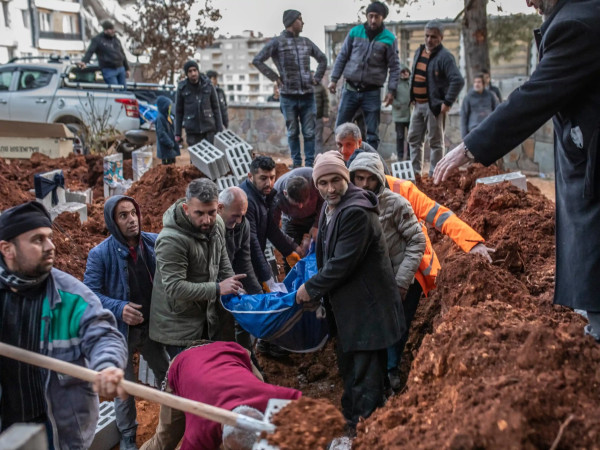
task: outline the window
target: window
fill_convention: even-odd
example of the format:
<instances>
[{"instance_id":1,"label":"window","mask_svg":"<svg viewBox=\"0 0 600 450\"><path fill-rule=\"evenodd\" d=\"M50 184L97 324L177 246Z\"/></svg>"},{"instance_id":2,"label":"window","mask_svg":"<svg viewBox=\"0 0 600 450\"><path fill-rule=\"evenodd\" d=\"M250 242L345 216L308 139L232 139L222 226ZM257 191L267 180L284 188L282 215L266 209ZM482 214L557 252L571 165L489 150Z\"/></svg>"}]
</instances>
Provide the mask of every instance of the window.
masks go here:
<instances>
[{"instance_id":1,"label":"window","mask_svg":"<svg viewBox=\"0 0 600 450\"><path fill-rule=\"evenodd\" d=\"M235 96L233 95L229 95L229 100L227 101L232 102L236 101L235 100Z\"/></svg>"},{"instance_id":2,"label":"window","mask_svg":"<svg viewBox=\"0 0 600 450\"><path fill-rule=\"evenodd\" d=\"M239 84L236 86L236 90L239 91L243 90L242 89L242 85L240 84Z\"/></svg>"},{"instance_id":3,"label":"window","mask_svg":"<svg viewBox=\"0 0 600 450\"><path fill-rule=\"evenodd\" d=\"M24 28L29 29L30 27L30 21L29 10L21 10L23 23Z\"/></svg>"},{"instance_id":4,"label":"window","mask_svg":"<svg viewBox=\"0 0 600 450\"><path fill-rule=\"evenodd\" d=\"M52 77L52 72L45 71L32 69L29 69L21 71L20 78L18 84L18 90L29 90L41 88L49 84Z\"/></svg>"},{"instance_id":5,"label":"window","mask_svg":"<svg viewBox=\"0 0 600 450\"><path fill-rule=\"evenodd\" d=\"M241 74L240 76L239 74L239 81L245 81L245 75Z\"/></svg>"},{"instance_id":6,"label":"window","mask_svg":"<svg viewBox=\"0 0 600 450\"><path fill-rule=\"evenodd\" d=\"M226 75L226 81L232 81L233 79L232 75Z\"/></svg>"},{"instance_id":7,"label":"window","mask_svg":"<svg viewBox=\"0 0 600 450\"><path fill-rule=\"evenodd\" d=\"M7 69L9 70L0 71L0 91L5 91L9 90L11 82L13 75L13 69Z\"/></svg>"},{"instance_id":8,"label":"window","mask_svg":"<svg viewBox=\"0 0 600 450\"><path fill-rule=\"evenodd\" d=\"M9 2L7 1L2 1L2 8L4 19L4 24L6 28L10 28L10 18L8 6L9 6Z\"/></svg>"},{"instance_id":9,"label":"window","mask_svg":"<svg viewBox=\"0 0 600 450\"><path fill-rule=\"evenodd\" d=\"M75 17L71 15L65 15L64 17L63 15L62 25L62 29L63 33L68 34L75 34L77 31L77 27L75 21Z\"/></svg>"},{"instance_id":10,"label":"window","mask_svg":"<svg viewBox=\"0 0 600 450\"><path fill-rule=\"evenodd\" d=\"M52 13L48 12L39 11L39 17L40 31L44 32L48 32L52 31L51 28L51 14Z\"/></svg>"},{"instance_id":11,"label":"window","mask_svg":"<svg viewBox=\"0 0 600 450\"><path fill-rule=\"evenodd\" d=\"M228 84L226 89L229 91L233 91L234 89L234 85L230 84Z\"/></svg>"}]
</instances>

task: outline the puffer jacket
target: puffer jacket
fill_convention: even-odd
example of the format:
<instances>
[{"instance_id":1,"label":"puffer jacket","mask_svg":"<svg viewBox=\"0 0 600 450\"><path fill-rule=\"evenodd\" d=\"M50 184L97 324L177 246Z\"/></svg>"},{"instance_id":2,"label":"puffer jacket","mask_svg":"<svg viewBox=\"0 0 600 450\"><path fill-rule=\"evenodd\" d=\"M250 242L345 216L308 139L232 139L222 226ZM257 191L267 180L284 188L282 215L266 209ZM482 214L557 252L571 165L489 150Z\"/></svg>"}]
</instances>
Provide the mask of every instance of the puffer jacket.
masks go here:
<instances>
[{"instance_id":1,"label":"puffer jacket","mask_svg":"<svg viewBox=\"0 0 600 450\"><path fill-rule=\"evenodd\" d=\"M123 310L129 301L129 275L128 266L129 248L123 236L114 220L114 210L119 202L123 200L131 201L136 208L140 220L141 218L139 206L133 198L121 195L116 195L109 198L105 203L104 211L105 223L111 235L91 250L88 256L83 282L88 287L98 296L104 307L111 311L116 318L119 330L127 340L129 327L122 319ZM155 233L140 232L140 237L145 254L149 273L154 276L156 263L155 254L155 242L157 237Z\"/></svg>"},{"instance_id":2,"label":"puffer jacket","mask_svg":"<svg viewBox=\"0 0 600 450\"><path fill-rule=\"evenodd\" d=\"M379 201L379 218L388 248L397 286L403 289L408 289L414 278L424 253L426 245L425 236L409 202L400 195L393 192L386 187L386 179L382 164L377 154L369 153L362 153L356 157L350 166L351 177L358 170L364 170L376 175L380 183L380 187L377 193Z\"/></svg>"},{"instance_id":3,"label":"puffer jacket","mask_svg":"<svg viewBox=\"0 0 600 450\"><path fill-rule=\"evenodd\" d=\"M301 95L313 93L313 85L310 70L310 57L316 58L318 66L314 76L315 82L320 83L327 66L327 59L324 53L308 38L295 35L285 29L280 35L269 41L251 62L261 73L275 83L280 78L284 85L280 90L280 95ZM277 69L278 73L274 71L263 62L271 58Z\"/></svg>"},{"instance_id":4,"label":"puffer jacket","mask_svg":"<svg viewBox=\"0 0 600 450\"><path fill-rule=\"evenodd\" d=\"M223 126L217 93L211 82L204 74L200 74L200 80L195 86L186 79L179 83L176 94L175 135L180 137L184 127L187 134L200 134L210 132L219 132L223 131Z\"/></svg>"},{"instance_id":5,"label":"puffer jacket","mask_svg":"<svg viewBox=\"0 0 600 450\"><path fill-rule=\"evenodd\" d=\"M97 371L110 367L125 369L127 358L127 345L123 336L117 329L114 317L107 309L103 309L98 297L81 282L70 275L53 268L47 284L47 293L43 303L40 353L45 355ZM52 371L46 371L45 398L47 405L47 415L52 428L54 447L61 450L84 449L89 448L93 440L99 415L98 404L98 396L93 391L90 383Z\"/></svg>"},{"instance_id":6,"label":"puffer jacket","mask_svg":"<svg viewBox=\"0 0 600 450\"><path fill-rule=\"evenodd\" d=\"M223 330L222 326L228 313L220 305L218 282L234 275L227 253L225 238L225 226L219 215L211 232L207 235L196 230L184 212L182 205L186 199L179 199L163 214L163 229L160 233L156 242L156 266L150 314L150 338L165 345L188 346L194 341L203 339L205 326L209 340L221 340L224 335L232 334L234 330Z\"/></svg>"},{"instance_id":7,"label":"puffer jacket","mask_svg":"<svg viewBox=\"0 0 600 450\"><path fill-rule=\"evenodd\" d=\"M410 122L411 113L410 108L410 79L399 79L395 97L392 103L392 120L395 122L399 122L406 123Z\"/></svg>"},{"instance_id":8,"label":"puffer jacket","mask_svg":"<svg viewBox=\"0 0 600 450\"><path fill-rule=\"evenodd\" d=\"M174 128L169 112L169 108L171 105L171 101L168 97L160 96L157 99L157 108L158 112L155 124L156 134L157 157L160 159L173 159L180 155L179 144L175 141Z\"/></svg>"},{"instance_id":9,"label":"puffer jacket","mask_svg":"<svg viewBox=\"0 0 600 450\"><path fill-rule=\"evenodd\" d=\"M451 107L456 100L465 83L453 55L441 44L431 52L429 63L427 66L427 88L428 102L430 109L436 116L440 114L442 105L445 104ZM423 43L416 51L413 59L414 63L411 78L411 85L413 85L417 65L420 56L425 46ZM414 96L411 88L411 101L414 101Z\"/></svg>"},{"instance_id":10,"label":"puffer jacket","mask_svg":"<svg viewBox=\"0 0 600 450\"><path fill-rule=\"evenodd\" d=\"M363 23L352 28L347 36L339 53L336 58L334 68L331 74L331 81L336 82L343 76L348 80L357 85L374 86L382 87L386 80L389 68L388 92L395 94L397 87L400 71L397 40L393 33L384 28L373 40L369 40Z\"/></svg>"}]
</instances>

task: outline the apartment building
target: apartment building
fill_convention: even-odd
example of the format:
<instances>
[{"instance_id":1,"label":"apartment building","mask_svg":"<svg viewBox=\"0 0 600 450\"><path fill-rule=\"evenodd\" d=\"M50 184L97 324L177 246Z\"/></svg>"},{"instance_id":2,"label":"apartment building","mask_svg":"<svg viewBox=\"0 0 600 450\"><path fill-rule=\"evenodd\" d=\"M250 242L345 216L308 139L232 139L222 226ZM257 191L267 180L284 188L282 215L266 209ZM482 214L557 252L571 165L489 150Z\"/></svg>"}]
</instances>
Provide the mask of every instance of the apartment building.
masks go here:
<instances>
[{"instance_id":1,"label":"apartment building","mask_svg":"<svg viewBox=\"0 0 600 450\"><path fill-rule=\"evenodd\" d=\"M210 47L198 50L200 67L202 72L213 70L217 71L219 75L219 83L226 93L228 102L255 103L265 102L268 97L273 93L273 82L257 70L252 64L253 59L270 38L263 37L262 33L256 33L252 31L244 31L242 36L218 37Z\"/></svg>"},{"instance_id":2,"label":"apartment building","mask_svg":"<svg viewBox=\"0 0 600 450\"><path fill-rule=\"evenodd\" d=\"M80 56L85 49L84 42L82 17L81 13L82 5L81 0L0 0L1 9L0 26L0 63L4 63L14 57L34 56L55 54L63 56Z\"/></svg>"}]
</instances>

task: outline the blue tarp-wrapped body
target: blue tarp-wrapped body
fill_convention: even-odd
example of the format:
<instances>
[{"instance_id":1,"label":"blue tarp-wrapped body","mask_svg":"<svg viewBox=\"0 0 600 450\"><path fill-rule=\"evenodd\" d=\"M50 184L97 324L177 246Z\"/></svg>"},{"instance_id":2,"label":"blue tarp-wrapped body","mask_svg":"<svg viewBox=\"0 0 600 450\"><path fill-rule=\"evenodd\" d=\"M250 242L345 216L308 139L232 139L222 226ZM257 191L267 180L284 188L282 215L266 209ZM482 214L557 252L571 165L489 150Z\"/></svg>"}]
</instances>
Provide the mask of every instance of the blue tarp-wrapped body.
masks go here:
<instances>
[{"instance_id":1,"label":"blue tarp-wrapped body","mask_svg":"<svg viewBox=\"0 0 600 450\"><path fill-rule=\"evenodd\" d=\"M315 252L311 252L294 266L283 282L289 293L275 292L263 294L237 296L233 295L224 296L220 299L225 309L232 313L237 322L247 331L254 336L276 344L290 351L297 352L308 352L317 350L323 346L328 337L328 327L323 308L320 301L298 305L295 300L297 290L304 282L317 273L316 258Z\"/></svg>"}]
</instances>

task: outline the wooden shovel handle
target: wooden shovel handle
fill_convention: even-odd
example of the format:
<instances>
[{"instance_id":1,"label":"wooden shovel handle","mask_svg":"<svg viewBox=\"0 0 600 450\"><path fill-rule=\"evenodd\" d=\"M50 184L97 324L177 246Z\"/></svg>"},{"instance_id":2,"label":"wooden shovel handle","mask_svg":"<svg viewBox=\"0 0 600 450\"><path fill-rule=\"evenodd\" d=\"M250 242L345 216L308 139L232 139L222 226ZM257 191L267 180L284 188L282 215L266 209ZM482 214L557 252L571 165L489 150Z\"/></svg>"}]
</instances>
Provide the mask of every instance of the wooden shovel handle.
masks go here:
<instances>
[{"instance_id":1,"label":"wooden shovel handle","mask_svg":"<svg viewBox=\"0 0 600 450\"><path fill-rule=\"evenodd\" d=\"M122 379L120 385L128 394L161 404L181 411L186 412L226 425L237 426L254 431L274 431L274 426L269 423L260 421L228 410L203 403L187 399L139 384ZM98 372L84 367L9 345L4 343L0 343L0 355L39 367L51 370L93 383Z\"/></svg>"}]
</instances>

